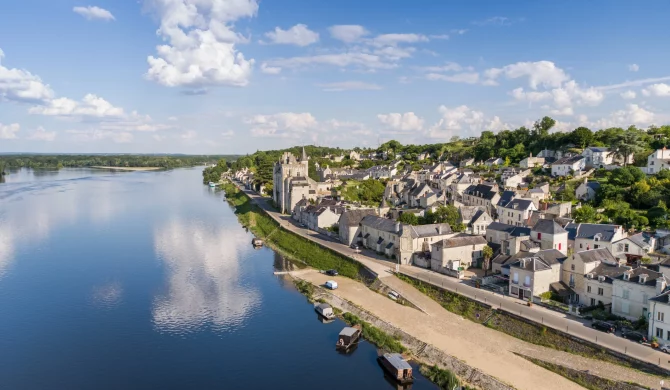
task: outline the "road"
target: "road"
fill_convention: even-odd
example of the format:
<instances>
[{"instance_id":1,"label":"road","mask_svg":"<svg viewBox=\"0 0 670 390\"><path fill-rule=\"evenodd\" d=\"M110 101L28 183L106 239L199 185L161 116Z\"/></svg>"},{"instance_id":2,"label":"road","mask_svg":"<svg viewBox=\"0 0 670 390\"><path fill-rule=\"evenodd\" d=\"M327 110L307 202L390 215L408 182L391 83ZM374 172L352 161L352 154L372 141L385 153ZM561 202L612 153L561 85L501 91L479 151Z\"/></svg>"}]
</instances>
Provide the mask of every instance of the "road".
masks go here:
<instances>
[{"instance_id":1,"label":"road","mask_svg":"<svg viewBox=\"0 0 670 390\"><path fill-rule=\"evenodd\" d=\"M521 300L480 289L470 286L457 279L428 270L412 266L402 265L399 272L478 301L523 317L539 324L559 330L618 352L626 354L635 358L661 367L670 371L670 355L612 334L609 334L592 329L589 322L583 322L567 315L560 313L535 305L528 307ZM368 250L360 253L324 235L302 228L294 223L289 216L280 214L269 203L269 199L261 196L253 191L242 189L253 201L286 229L359 262L382 278L392 276L396 265ZM406 296L411 300L411 295L421 293L406 283L397 284L400 294Z\"/></svg>"}]
</instances>

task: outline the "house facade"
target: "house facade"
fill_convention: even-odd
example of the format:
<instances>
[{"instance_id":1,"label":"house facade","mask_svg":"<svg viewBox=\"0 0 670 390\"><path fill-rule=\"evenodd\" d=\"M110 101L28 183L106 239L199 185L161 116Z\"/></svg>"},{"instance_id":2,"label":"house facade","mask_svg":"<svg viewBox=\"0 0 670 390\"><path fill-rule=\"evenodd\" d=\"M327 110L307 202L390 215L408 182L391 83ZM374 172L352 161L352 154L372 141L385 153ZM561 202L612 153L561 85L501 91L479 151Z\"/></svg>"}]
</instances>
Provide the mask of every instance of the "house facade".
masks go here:
<instances>
[{"instance_id":1,"label":"house facade","mask_svg":"<svg viewBox=\"0 0 670 390\"><path fill-rule=\"evenodd\" d=\"M605 224L571 223L564 228L568 231L569 246L573 247L575 252L596 249L605 248L614 253L613 243L626 237L627 235L622 226L618 225Z\"/></svg>"},{"instance_id":2,"label":"house facade","mask_svg":"<svg viewBox=\"0 0 670 390\"><path fill-rule=\"evenodd\" d=\"M576 198L583 201L590 201L595 199L598 192L601 186L599 182L589 182L588 178L584 178L584 181L576 188L575 193Z\"/></svg>"},{"instance_id":3,"label":"house facade","mask_svg":"<svg viewBox=\"0 0 670 390\"><path fill-rule=\"evenodd\" d=\"M485 208L488 213L492 214L494 210L494 205L498 203L500 196L497 191L498 189L496 184L478 184L476 185L472 185L466 188L462 195L462 203L467 206L481 206Z\"/></svg>"},{"instance_id":4,"label":"house facade","mask_svg":"<svg viewBox=\"0 0 670 390\"><path fill-rule=\"evenodd\" d=\"M447 270L453 271L461 267L465 269L471 266L480 265L483 259L482 250L487 245L487 241L481 236L466 235L462 234L450 238L439 241L431 246L431 252L430 269L440 273L451 274Z\"/></svg>"},{"instance_id":5,"label":"house facade","mask_svg":"<svg viewBox=\"0 0 670 390\"><path fill-rule=\"evenodd\" d=\"M585 168L604 168L609 165L613 164L614 160L613 155L608 148L604 147L588 147L582 152L585 162Z\"/></svg>"},{"instance_id":6,"label":"house facade","mask_svg":"<svg viewBox=\"0 0 670 390\"><path fill-rule=\"evenodd\" d=\"M625 272L620 276L614 279L613 283L612 304L612 313L616 315L624 317L631 320L636 320L642 316L647 317L649 310L649 299L658 295L657 290L657 281L660 286L667 285L667 281L662 273L655 272L645 268L639 267Z\"/></svg>"},{"instance_id":7,"label":"house facade","mask_svg":"<svg viewBox=\"0 0 670 390\"><path fill-rule=\"evenodd\" d=\"M541 219L535 224L531 230L531 240L537 242L542 250L550 249L554 249L566 255L568 251L568 232L553 220L547 219Z\"/></svg>"},{"instance_id":8,"label":"house facade","mask_svg":"<svg viewBox=\"0 0 670 390\"><path fill-rule=\"evenodd\" d=\"M562 158L551 164L551 172L552 176L573 176L581 173L585 168L585 160L583 156L579 155L578 156L566 157Z\"/></svg>"},{"instance_id":9,"label":"house facade","mask_svg":"<svg viewBox=\"0 0 670 390\"><path fill-rule=\"evenodd\" d=\"M552 284L560 281L560 272L561 266L560 259L548 258L543 258L535 256L521 258L509 265L509 295L524 300L529 300L534 296L538 296L543 293L550 291Z\"/></svg>"},{"instance_id":10,"label":"house facade","mask_svg":"<svg viewBox=\"0 0 670 390\"><path fill-rule=\"evenodd\" d=\"M360 225L361 221L365 216L372 215L376 215L376 211L373 209L356 209L354 210L347 210L343 212L338 221L340 241L345 245L350 246L355 243L356 236L360 233Z\"/></svg>"},{"instance_id":11,"label":"house facade","mask_svg":"<svg viewBox=\"0 0 670 390\"><path fill-rule=\"evenodd\" d=\"M659 149L654 152L648 156L646 169L642 169L648 174L655 174L659 172L663 169L670 169L670 150L668 150L664 147L663 149Z\"/></svg>"},{"instance_id":12,"label":"house facade","mask_svg":"<svg viewBox=\"0 0 670 390\"><path fill-rule=\"evenodd\" d=\"M602 263L617 264L616 260L607 249L602 248L592 250L577 252L568 257L563 263L563 267L561 273L561 281L567 285L578 294L576 301L578 303L588 304L588 301L583 301L588 298L585 295L586 288L585 275L589 274Z\"/></svg>"},{"instance_id":13,"label":"house facade","mask_svg":"<svg viewBox=\"0 0 670 390\"><path fill-rule=\"evenodd\" d=\"M500 222L509 225L524 226L526 221L530 216L532 211L537 211L537 208L532 200L518 198L512 200L504 206L498 207L498 218Z\"/></svg>"},{"instance_id":14,"label":"house facade","mask_svg":"<svg viewBox=\"0 0 670 390\"><path fill-rule=\"evenodd\" d=\"M664 282L658 282L657 287L657 292L661 289L661 293L649 300L649 310L651 314L649 319L648 338L651 340L654 336L661 342L667 343L670 342L670 292Z\"/></svg>"}]
</instances>

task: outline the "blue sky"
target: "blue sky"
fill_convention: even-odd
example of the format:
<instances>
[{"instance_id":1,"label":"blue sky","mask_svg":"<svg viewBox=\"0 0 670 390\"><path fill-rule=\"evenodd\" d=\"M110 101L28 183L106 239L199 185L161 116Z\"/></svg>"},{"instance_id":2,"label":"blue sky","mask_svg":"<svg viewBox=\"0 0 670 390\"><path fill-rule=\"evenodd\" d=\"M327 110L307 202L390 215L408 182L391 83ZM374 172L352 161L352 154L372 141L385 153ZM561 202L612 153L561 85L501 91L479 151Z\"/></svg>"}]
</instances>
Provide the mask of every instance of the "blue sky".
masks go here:
<instances>
[{"instance_id":1,"label":"blue sky","mask_svg":"<svg viewBox=\"0 0 670 390\"><path fill-rule=\"evenodd\" d=\"M238 153L303 144L342 146L374 146L393 137L404 143L444 142L455 135L463 137L529 124L547 114L558 120L557 132L584 125L594 129L635 124L642 127L670 123L669 31L663 27L670 10L668 1L646 1L643 8L627 1L562 2L534 1L353 1L159 0L117 1L26 0L0 3L0 152L57 152Z\"/></svg>"}]
</instances>

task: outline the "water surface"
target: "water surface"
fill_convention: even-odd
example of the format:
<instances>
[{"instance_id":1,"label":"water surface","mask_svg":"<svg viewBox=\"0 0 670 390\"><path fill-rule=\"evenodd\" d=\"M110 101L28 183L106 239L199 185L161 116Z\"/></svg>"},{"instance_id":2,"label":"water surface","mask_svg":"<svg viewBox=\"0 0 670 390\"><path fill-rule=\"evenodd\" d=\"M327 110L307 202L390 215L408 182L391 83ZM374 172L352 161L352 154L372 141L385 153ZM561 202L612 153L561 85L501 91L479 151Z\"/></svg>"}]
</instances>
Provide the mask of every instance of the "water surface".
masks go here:
<instances>
[{"instance_id":1,"label":"water surface","mask_svg":"<svg viewBox=\"0 0 670 390\"><path fill-rule=\"evenodd\" d=\"M378 351L365 341L350 356L336 353L333 346L343 325L340 321L322 325L306 300L287 279L272 274L273 269L287 263L270 249L255 250L250 246L251 235L242 228L221 195L201 185L201 168L153 172L115 172L85 169L21 170L8 175L0 186L0 389L291 389L391 389L375 359ZM427 380L419 375L413 389L435 389Z\"/></svg>"}]
</instances>

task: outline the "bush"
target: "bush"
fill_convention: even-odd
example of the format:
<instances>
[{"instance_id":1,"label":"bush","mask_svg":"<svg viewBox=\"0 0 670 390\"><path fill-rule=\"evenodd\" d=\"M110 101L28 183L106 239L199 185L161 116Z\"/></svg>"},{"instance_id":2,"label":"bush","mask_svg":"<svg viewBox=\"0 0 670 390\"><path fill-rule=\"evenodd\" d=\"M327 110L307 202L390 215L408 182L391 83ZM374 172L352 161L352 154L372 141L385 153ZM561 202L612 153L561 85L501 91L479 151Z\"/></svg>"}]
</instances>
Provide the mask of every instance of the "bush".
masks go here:
<instances>
[{"instance_id":1,"label":"bush","mask_svg":"<svg viewBox=\"0 0 670 390\"><path fill-rule=\"evenodd\" d=\"M350 325L361 325L363 337L381 349L391 352L402 353L406 351L406 348L394 337L385 333L384 331L364 321L352 313L347 312L343 314L343 319Z\"/></svg>"}]
</instances>

